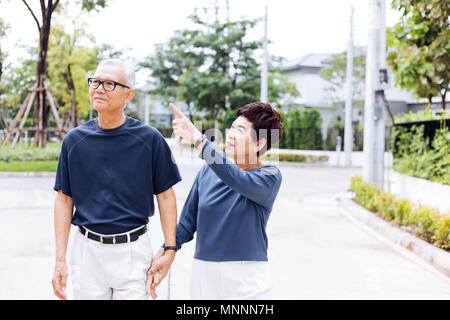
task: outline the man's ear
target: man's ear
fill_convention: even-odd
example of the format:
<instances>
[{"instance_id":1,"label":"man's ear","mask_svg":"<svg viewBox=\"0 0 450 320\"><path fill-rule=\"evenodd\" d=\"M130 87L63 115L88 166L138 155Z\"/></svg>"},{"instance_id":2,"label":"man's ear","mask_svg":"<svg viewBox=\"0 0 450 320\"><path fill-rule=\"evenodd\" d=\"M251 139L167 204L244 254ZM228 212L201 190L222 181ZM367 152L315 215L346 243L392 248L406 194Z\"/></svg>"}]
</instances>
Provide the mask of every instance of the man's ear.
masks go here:
<instances>
[{"instance_id":1,"label":"man's ear","mask_svg":"<svg viewBox=\"0 0 450 320\"><path fill-rule=\"evenodd\" d=\"M135 90L133 89L128 89L126 93L125 104L127 104L134 98L135 94Z\"/></svg>"}]
</instances>

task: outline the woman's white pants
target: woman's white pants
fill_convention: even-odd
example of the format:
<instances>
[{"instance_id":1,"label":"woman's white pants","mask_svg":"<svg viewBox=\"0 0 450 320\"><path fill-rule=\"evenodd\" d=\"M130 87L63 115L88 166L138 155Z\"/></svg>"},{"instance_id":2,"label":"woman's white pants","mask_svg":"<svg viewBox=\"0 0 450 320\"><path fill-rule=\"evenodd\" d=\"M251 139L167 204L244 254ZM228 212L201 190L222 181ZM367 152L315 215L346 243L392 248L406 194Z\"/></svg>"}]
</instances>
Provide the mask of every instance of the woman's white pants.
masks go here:
<instances>
[{"instance_id":1,"label":"woman's white pants","mask_svg":"<svg viewBox=\"0 0 450 320\"><path fill-rule=\"evenodd\" d=\"M247 299L262 300L267 300L271 299L270 295L271 285L271 279L269 272L268 262L264 261L246 261L214 262L194 259L192 267L191 284L190 289L191 299L198 300L226 300L230 299L235 300Z\"/></svg>"}]
</instances>

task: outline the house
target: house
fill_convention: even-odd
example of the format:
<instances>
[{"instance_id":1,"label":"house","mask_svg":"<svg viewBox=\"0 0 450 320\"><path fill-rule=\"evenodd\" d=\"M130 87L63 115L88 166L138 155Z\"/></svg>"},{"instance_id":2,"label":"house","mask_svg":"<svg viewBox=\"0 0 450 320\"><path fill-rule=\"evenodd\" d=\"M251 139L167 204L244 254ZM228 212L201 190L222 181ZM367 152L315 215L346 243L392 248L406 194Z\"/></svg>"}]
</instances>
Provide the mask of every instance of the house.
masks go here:
<instances>
[{"instance_id":1,"label":"house","mask_svg":"<svg viewBox=\"0 0 450 320\"><path fill-rule=\"evenodd\" d=\"M317 108L322 116L322 131L323 137L326 137L327 129L332 118L337 116L344 117L344 108L334 108L330 93L327 89L331 85L319 75L320 70L326 67L326 61L333 55L328 53L311 53L285 62L282 68L282 72L291 82L295 83L297 88L301 95L288 103L298 108ZM393 115L410 112L411 111L416 112L425 109L427 103L426 99L415 99L411 93L393 85L393 76L389 73L390 83L390 87L385 90L385 95ZM431 108L433 110L441 110L440 98L434 98ZM353 119L362 121L363 114L362 110L354 110ZM342 101L345 101L345 91L337 93L342 97ZM447 100L450 105L450 96Z\"/></svg>"}]
</instances>

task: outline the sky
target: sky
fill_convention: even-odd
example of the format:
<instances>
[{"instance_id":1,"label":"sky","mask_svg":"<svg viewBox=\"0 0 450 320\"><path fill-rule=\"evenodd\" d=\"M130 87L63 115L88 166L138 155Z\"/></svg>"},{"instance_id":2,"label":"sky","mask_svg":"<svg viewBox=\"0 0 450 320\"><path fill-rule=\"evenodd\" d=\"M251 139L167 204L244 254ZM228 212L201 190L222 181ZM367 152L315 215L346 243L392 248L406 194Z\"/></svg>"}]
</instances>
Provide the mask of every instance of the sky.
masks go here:
<instances>
[{"instance_id":1,"label":"sky","mask_svg":"<svg viewBox=\"0 0 450 320\"><path fill-rule=\"evenodd\" d=\"M363 45L367 44L368 24L368 0L228 0L230 20L237 20L242 17L253 19L264 16L266 5L268 12L268 37L271 42L268 48L271 54L291 59L310 53L326 53L341 52L346 49L349 35L350 4L354 6L354 37L355 45ZM139 60L154 52L154 45L168 40L175 30L189 28L195 25L187 18L196 8L205 15L204 7L211 8L217 2L221 8L218 13L224 22L227 15L226 0L108 0L108 7L84 16L87 31L94 36L98 44L106 43L114 45L117 49L132 48L127 54ZM39 38L36 24L21 0L0 0L0 15L12 27L6 39L1 42L2 49L9 53L10 63L24 54L24 50L20 48L20 44L32 44ZM390 0L386 0L386 26L393 26L398 20L401 14L390 7ZM264 31L263 24L261 21L249 35L250 39L262 39ZM28 0L30 6L40 13L37 0ZM145 79L137 74L137 85L144 85ZM78 11L75 5L69 13L74 17ZM206 14L215 15L214 10L208 10ZM70 17L64 21L71 21Z\"/></svg>"}]
</instances>

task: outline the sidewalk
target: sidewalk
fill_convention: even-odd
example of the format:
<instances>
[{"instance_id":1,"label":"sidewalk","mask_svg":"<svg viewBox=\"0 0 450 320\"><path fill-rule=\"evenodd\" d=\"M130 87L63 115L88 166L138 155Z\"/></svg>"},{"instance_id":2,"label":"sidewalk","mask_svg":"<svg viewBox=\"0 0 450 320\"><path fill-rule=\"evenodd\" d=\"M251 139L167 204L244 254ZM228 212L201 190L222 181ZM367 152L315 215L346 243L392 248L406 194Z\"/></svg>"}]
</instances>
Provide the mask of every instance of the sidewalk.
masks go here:
<instances>
[{"instance_id":1,"label":"sidewalk","mask_svg":"<svg viewBox=\"0 0 450 320\"><path fill-rule=\"evenodd\" d=\"M338 194L348 189L351 175L360 174L360 169L325 168L321 167L281 167L283 182L268 223L269 256L273 288L273 299L450 299L450 286L448 281L427 269L417 261L410 259L342 214L335 199ZM50 283L54 265L53 204L55 193L52 189L54 177L0 177L0 225L7 226L0 235L0 299L55 299ZM171 269L170 299L188 299L190 273L195 241L191 241L180 250ZM192 162L179 159L175 153L184 180L175 186L178 210L180 212L194 178L202 163L196 160ZM159 249L163 239L157 211L149 224L154 252ZM167 277L158 288L159 299L168 299L168 282ZM67 290L71 298L70 280Z\"/></svg>"}]
</instances>

